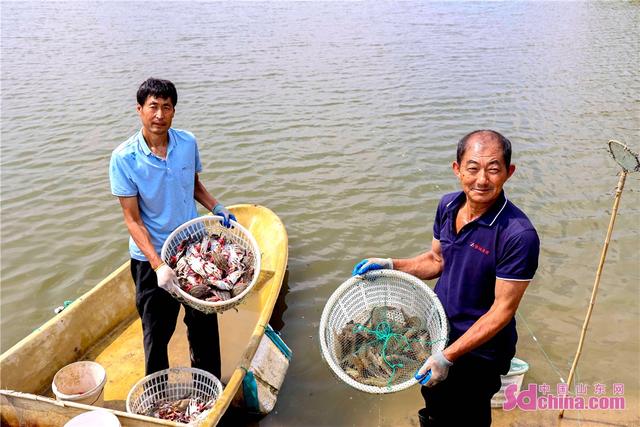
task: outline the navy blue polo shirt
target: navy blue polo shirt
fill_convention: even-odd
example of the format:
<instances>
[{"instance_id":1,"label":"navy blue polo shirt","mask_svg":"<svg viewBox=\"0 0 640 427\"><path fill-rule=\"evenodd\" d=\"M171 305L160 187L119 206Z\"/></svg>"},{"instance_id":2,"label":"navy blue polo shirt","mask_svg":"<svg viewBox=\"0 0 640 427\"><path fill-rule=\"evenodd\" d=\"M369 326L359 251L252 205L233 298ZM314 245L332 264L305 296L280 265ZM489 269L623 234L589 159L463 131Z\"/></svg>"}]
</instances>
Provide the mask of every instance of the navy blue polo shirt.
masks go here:
<instances>
[{"instance_id":1,"label":"navy blue polo shirt","mask_svg":"<svg viewBox=\"0 0 640 427\"><path fill-rule=\"evenodd\" d=\"M450 342L455 341L489 310L494 301L496 278L517 281L531 281L538 267L539 239L536 230L525 214L506 198L503 191L491 207L481 217L463 226L456 235L455 224L457 212L467 199L463 191L444 195L438 206L433 229L434 238L440 242L444 264L442 273L435 287L435 291L443 305L450 324ZM470 353L505 365L514 356L517 337L515 319L511 321L492 339Z\"/></svg>"}]
</instances>

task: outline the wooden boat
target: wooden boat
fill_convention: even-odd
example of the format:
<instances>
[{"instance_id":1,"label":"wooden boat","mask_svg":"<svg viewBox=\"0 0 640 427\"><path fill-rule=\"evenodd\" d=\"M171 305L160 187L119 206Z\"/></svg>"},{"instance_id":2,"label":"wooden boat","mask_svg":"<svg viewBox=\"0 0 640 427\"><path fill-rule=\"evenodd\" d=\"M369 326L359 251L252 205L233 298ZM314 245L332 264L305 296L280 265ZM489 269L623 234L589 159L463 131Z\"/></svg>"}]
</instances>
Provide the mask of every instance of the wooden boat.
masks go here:
<instances>
[{"instance_id":1,"label":"wooden boat","mask_svg":"<svg viewBox=\"0 0 640 427\"><path fill-rule=\"evenodd\" d=\"M75 416L98 407L78 403L58 401L52 398L51 385L53 377L59 369L77 360L94 360L104 366L107 372L103 407L108 409L117 416L122 426L184 425L125 412L125 401L130 388L144 376L144 360L141 325L135 306L135 291L127 261L91 290L76 300L64 310L0 356L0 404L2 425L13 426L33 425L42 426L61 426ZM229 406L240 386L271 316L285 273L288 256L288 238L283 224L273 212L262 206L245 204L229 207L240 223L250 231L259 245L262 256L261 274L254 289L238 308L218 315L222 356L222 382L226 384L224 392L201 425L215 426ZM190 366L185 326L180 322L169 346L170 366Z\"/></svg>"}]
</instances>

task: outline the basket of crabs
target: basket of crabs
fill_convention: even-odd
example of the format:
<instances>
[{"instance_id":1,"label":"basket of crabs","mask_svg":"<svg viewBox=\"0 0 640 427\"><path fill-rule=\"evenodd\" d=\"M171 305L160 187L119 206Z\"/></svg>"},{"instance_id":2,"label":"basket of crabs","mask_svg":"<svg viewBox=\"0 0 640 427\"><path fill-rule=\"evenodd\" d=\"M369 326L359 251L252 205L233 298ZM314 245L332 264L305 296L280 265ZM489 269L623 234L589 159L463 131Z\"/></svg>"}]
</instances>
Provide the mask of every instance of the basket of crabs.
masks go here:
<instances>
[{"instance_id":1,"label":"basket of crabs","mask_svg":"<svg viewBox=\"0 0 640 427\"><path fill-rule=\"evenodd\" d=\"M197 424L207 417L215 403L223 393L223 387L221 383L213 374L197 368L181 367L173 367L153 373L139 380L128 393L126 401L126 408L129 413L143 415L165 420L183 423Z\"/></svg>"},{"instance_id":2,"label":"basket of crabs","mask_svg":"<svg viewBox=\"0 0 640 427\"><path fill-rule=\"evenodd\" d=\"M234 220L230 220L231 225L228 229L222 225L222 216L206 215L191 220L181 225L169 235L162 248L161 259L174 270L178 278L179 287L173 291L177 299L198 310L206 313L223 312L238 305L248 294L257 282L260 270L260 251L256 241L249 231Z\"/></svg>"}]
</instances>

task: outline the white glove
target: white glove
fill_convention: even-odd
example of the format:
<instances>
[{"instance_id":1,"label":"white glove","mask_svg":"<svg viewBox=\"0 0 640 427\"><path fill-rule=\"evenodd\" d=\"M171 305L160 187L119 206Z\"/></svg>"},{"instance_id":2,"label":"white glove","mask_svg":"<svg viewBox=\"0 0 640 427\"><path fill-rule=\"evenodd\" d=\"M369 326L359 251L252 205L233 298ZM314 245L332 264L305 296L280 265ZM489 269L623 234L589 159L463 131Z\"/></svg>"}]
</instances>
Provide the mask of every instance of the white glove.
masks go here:
<instances>
[{"instance_id":1,"label":"white glove","mask_svg":"<svg viewBox=\"0 0 640 427\"><path fill-rule=\"evenodd\" d=\"M176 288L179 284L178 279L174 271L167 265L167 264L163 263L159 266L155 270L157 277L158 286L171 294L175 294L175 290L174 285Z\"/></svg>"},{"instance_id":2,"label":"white glove","mask_svg":"<svg viewBox=\"0 0 640 427\"><path fill-rule=\"evenodd\" d=\"M453 363L446 359L446 358L441 351L430 356L427 360L414 376L422 384L431 387L446 379L448 375L449 367L453 365Z\"/></svg>"}]
</instances>

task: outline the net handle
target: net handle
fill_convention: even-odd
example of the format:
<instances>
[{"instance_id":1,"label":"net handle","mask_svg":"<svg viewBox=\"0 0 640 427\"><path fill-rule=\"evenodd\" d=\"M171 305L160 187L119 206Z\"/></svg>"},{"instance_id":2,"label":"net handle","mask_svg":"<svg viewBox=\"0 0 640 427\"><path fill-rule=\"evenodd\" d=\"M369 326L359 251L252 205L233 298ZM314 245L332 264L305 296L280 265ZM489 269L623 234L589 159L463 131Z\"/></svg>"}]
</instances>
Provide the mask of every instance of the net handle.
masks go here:
<instances>
[{"instance_id":1,"label":"net handle","mask_svg":"<svg viewBox=\"0 0 640 427\"><path fill-rule=\"evenodd\" d=\"M599 262L588 308L582 328L578 345L566 384L570 389L582 351L588 327L594 306L607 253L611 237L618 211L620 201L628 171L626 167L631 165L620 163L633 158L629 157L625 157L621 159L614 154L619 151L624 156L634 156L636 162L638 162L638 155L634 153L623 144L613 140L609 142L609 149L610 153L614 159L623 169L620 175L616 190L612 211L609 224ZM640 163L634 167L634 171L640 170ZM559 414L559 418L563 418L564 414L564 408Z\"/></svg>"}]
</instances>

